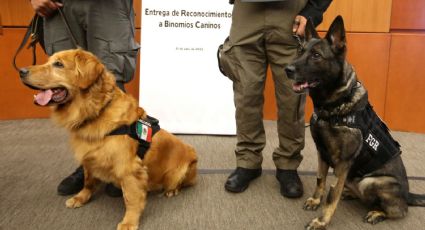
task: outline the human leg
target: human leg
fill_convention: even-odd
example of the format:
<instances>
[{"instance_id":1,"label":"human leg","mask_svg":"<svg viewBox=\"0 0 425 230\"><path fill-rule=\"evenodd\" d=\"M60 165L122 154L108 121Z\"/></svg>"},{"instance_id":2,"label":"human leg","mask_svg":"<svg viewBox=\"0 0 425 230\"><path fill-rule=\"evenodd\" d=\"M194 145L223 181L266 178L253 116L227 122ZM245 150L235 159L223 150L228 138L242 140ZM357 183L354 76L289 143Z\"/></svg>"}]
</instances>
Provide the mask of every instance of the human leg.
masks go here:
<instances>
[{"instance_id":1,"label":"human leg","mask_svg":"<svg viewBox=\"0 0 425 230\"><path fill-rule=\"evenodd\" d=\"M263 13L264 4L260 3L243 3L236 1L234 5L231 31L228 42L231 48L226 51L226 55L230 55L234 66L234 74L233 87L236 112L237 142L235 152L236 156L237 168L228 178L225 185L226 190L233 192L241 192L245 190L251 181L261 175L262 151L266 143L263 121L263 107L264 99L263 94L266 74L267 64L264 47L262 30L264 23L263 19L264 17Z\"/></svg>"},{"instance_id":2,"label":"human leg","mask_svg":"<svg viewBox=\"0 0 425 230\"><path fill-rule=\"evenodd\" d=\"M269 61L275 86L275 93L278 110L278 118L277 125L279 141L279 146L273 151L273 160L277 169L276 176L281 186L281 191L282 195L293 198L302 196L303 190L301 181L296 170L301 162L302 158L301 151L304 147L304 117L305 95L299 95L294 93L292 89L292 83L287 77L284 68L297 55L297 42L292 35L292 24L296 15L305 6L306 0L299 0L292 2L278 2L268 5L266 21L270 29L266 31L266 37L267 57Z\"/></svg>"},{"instance_id":3,"label":"human leg","mask_svg":"<svg viewBox=\"0 0 425 230\"><path fill-rule=\"evenodd\" d=\"M86 12L87 22L87 47L90 52L94 53L115 76L118 87L124 91L124 84L128 82L132 79L135 71L138 51L140 46L135 40L135 34L134 15L132 1L124 0L115 0L107 1L97 0L91 1L90 10Z\"/></svg>"}]
</instances>

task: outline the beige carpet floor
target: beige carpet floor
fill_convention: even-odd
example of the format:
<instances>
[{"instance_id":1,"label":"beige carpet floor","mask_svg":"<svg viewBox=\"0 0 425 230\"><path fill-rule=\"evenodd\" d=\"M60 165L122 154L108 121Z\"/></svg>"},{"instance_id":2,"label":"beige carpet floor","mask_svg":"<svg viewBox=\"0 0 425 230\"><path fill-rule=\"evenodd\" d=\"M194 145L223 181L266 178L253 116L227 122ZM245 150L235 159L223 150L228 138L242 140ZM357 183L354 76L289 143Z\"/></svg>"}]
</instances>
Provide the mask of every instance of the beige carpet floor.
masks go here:
<instances>
[{"instance_id":1,"label":"beige carpet floor","mask_svg":"<svg viewBox=\"0 0 425 230\"><path fill-rule=\"evenodd\" d=\"M223 185L228 175L236 165L233 150L236 140L234 136L179 135L182 139L195 147L199 155L199 181L197 185L183 190L177 197L167 198L154 194L149 194L147 206L141 220L140 229L158 230L181 229L227 229L231 230L264 229L301 229L312 218L320 212L308 212L301 209L304 200L313 192L315 184L315 174L317 159L313 142L309 133L306 134L306 146L303 152L304 159L299 169L304 186L305 194L301 199L286 199L279 194L278 183L274 176L274 165L270 156L277 143L275 122L265 121L268 143L264 150L263 175L252 183L246 192L239 194L225 192ZM0 121L0 230L43 229L47 230L114 229L123 216L124 206L122 198L110 198L100 190L86 206L73 210L65 208L66 197L57 196L56 187L60 180L72 172L77 165L69 148L66 131L54 126L49 119L32 119L30 120ZM361 222L368 209L358 201L341 201L329 229L371 229L378 230L425 229L425 208L411 207L408 215L404 220L386 221L374 226ZM402 156L410 179L411 191L425 194L425 134L393 132L393 136L401 143L403 152Z\"/></svg>"}]
</instances>

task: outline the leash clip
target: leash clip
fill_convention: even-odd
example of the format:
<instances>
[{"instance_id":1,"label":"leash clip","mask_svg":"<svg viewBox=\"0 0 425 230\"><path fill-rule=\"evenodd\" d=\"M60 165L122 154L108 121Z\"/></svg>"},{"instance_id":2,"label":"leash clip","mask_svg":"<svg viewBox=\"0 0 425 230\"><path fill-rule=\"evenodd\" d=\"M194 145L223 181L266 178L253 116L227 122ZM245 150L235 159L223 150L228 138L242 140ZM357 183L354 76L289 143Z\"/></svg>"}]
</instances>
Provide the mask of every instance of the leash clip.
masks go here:
<instances>
[{"instance_id":1,"label":"leash clip","mask_svg":"<svg viewBox=\"0 0 425 230\"><path fill-rule=\"evenodd\" d=\"M297 51L299 56L304 52L305 48L304 46L305 40L300 37L299 35L295 34L291 35L293 36L296 41L297 41L298 45Z\"/></svg>"}]
</instances>

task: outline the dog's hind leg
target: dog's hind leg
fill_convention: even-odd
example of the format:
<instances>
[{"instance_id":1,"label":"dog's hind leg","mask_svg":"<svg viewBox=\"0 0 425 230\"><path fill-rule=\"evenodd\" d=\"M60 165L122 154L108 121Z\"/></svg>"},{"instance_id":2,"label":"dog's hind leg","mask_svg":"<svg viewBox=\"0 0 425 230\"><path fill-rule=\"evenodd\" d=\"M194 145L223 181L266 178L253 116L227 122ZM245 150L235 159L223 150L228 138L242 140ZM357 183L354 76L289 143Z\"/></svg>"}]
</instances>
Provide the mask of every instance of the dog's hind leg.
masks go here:
<instances>
[{"instance_id":1,"label":"dog's hind leg","mask_svg":"<svg viewBox=\"0 0 425 230\"><path fill-rule=\"evenodd\" d=\"M193 161L189 166L188 170L182 183L182 187L186 187L195 185L197 181L197 161Z\"/></svg>"},{"instance_id":2,"label":"dog's hind leg","mask_svg":"<svg viewBox=\"0 0 425 230\"><path fill-rule=\"evenodd\" d=\"M84 186L82 190L77 194L71 198L66 201L66 207L71 208L77 208L82 206L89 201L96 188L96 186L99 182L97 179L92 176L87 168L84 168Z\"/></svg>"},{"instance_id":3,"label":"dog's hind leg","mask_svg":"<svg viewBox=\"0 0 425 230\"><path fill-rule=\"evenodd\" d=\"M307 199L304 204L303 209L308 210L315 210L319 207L325 190L327 174L328 174L329 165L324 161L320 158L320 154L317 155L319 156L318 163L319 161L317 176L317 184L313 196Z\"/></svg>"},{"instance_id":4,"label":"dog's hind leg","mask_svg":"<svg viewBox=\"0 0 425 230\"><path fill-rule=\"evenodd\" d=\"M344 162L340 162L335 168L335 173L338 179L336 185L332 185L329 190L323 211L323 213L321 217L316 218L311 221L306 225L306 229L309 230L326 229L326 227L329 223L335 211L340 199L348 173L349 168L348 163Z\"/></svg>"},{"instance_id":5,"label":"dog's hind leg","mask_svg":"<svg viewBox=\"0 0 425 230\"><path fill-rule=\"evenodd\" d=\"M405 217L407 213L408 209L408 207L406 203L403 199L394 197L390 198L392 196L387 196L387 198L381 199L381 205L383 210L375 210L369 211L365 217L364 218L364 222L366 222L372 224L376 224L385 220L386 219L396 219Z\"/></svg>"},{"instance_id":6,"label":"dog's hind leg","mask_svg":"<svg viewBox=\"0 0 425 230\"><path fill-rule=\"evenodd\" d=\"M145 168L138 170L131 175L127 175L121 179L121 184L126 210L125 215L122 221L118 224L117 229L120 230L138 230L139 219L144 209L146 201L148 182L148 175Z\"/></svg>"},{"instance_id":7,"label":"dog's hind leg","mask_svg":"<svg viewBox=\"0 0 425 230\"><path fill-rule=\"evenodd\" d=\"M170 197L178 195L180 188L184 186L188 186L194 184L196 181L196 161L194 164L193 162L184 165L175 169L168 171L164 177L163 183L164 185L164 193L166 197Z\"/></svg>"},{"instance_id":8,"label":"dog's hind leg","mask_svg":"<svg viewBox=\"0 0 425 230\"><path fill-rule=\"evenodd\" d=\"M379 210L375 210L369 211L365 217L364 216L364 221L371 224L376 224L388 218L393 219L402 218L406 216L408 210L408 206L406 201L401 195L401 189L400 185L395 178L391 177L380 177L370 178L372 177L363 179L359 184L359 187L364 195L363 200L369 203L373 203L377 200L380 206Z\"/></svg>"},{"instance_id":9,"label":"dog's hind leg","mask_svg":"<svg viewBox=\"0 0 425 230\"><path fill-rule=\"evenodd\" d=\"M181 185L183 181L184 180L189 167L188 166L187 164L172 170L168 171L164 177L164 182L163 180L164 186L164 194L166 197L170 197L178 195Z\"/></svg>"}]
</instances>

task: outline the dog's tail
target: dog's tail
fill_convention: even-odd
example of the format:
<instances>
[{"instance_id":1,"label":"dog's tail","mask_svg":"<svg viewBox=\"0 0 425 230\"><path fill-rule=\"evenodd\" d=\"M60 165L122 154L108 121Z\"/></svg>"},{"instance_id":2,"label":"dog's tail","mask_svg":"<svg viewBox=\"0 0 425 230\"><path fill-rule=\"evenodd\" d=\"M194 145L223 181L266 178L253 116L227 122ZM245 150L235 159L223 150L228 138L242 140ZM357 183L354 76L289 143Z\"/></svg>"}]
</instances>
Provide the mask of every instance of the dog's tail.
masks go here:
<instances>
[{"instance_id":1,"label":"dog's tail","mask_svg":"<svg viewBox=\"0 0 425 230\"><path fill-rule=\"evenodd\" d=\"M425 195L423 194L418 194L410 193L410 191L408 195L407 204L410 206L420 206L425 207Z\"/></svg>"}]
</instances>

